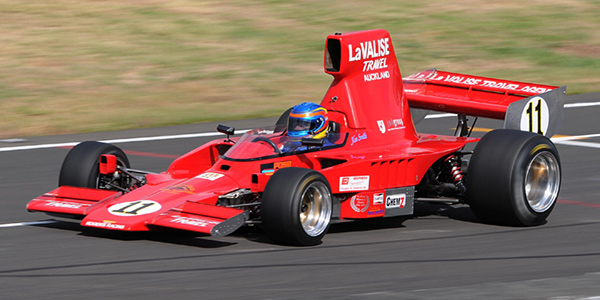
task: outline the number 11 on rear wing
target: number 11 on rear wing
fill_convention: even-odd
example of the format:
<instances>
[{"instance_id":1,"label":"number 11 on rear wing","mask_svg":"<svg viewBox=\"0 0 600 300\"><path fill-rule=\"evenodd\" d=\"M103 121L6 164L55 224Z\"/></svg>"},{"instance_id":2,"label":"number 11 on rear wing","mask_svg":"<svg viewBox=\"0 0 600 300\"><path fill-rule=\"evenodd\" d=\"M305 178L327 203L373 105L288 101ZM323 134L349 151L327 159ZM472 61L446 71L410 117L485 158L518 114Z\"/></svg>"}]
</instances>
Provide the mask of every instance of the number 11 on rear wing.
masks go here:
<instances>
[{"instance_id":1,"label":"number 11 on rear wing","mask_svg":"<svg viewBox=\"0 0 600 300\"><path fill-rule=\"evenodd\" d=\"M403 78L404 89L410 107L422 109L504 120L504 128L515 129L537 133L550 137L556 133L563 119L564 98L566 93L566 86L560 87L481 77L435 70L431 69Z\"/></svg>"}]
</instances>

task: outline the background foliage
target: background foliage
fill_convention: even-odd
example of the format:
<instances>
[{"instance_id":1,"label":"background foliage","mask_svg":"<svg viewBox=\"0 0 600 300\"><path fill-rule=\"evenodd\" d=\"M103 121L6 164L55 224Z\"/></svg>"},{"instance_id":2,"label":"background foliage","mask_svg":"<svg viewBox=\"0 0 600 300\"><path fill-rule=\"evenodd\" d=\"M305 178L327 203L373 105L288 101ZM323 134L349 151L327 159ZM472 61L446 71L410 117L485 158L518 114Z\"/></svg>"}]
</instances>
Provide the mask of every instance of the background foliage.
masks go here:
<instances>
[{"instance_id":1,"label":"background foliage","mask_svg":"<svg viewBox=\"0 0 600 300\"><path fill-rule=\"evenodd\" d=\"M0 5L0 138L19 136L111 130L179 124L216 120L274 116L296 103L307 101L319 102L332 79L322 69L324 41L328 34L378 28L387 29L391 34L403 75L407 75L433 67L443 70L553 85L568 85L568 93L600 91L600 1L557 0L507 1L492 3L483 0L431 1L290 1L266 0L222 1L166 0L101 1L95 0L3 0Z\"/></svg>"}]
</instances>

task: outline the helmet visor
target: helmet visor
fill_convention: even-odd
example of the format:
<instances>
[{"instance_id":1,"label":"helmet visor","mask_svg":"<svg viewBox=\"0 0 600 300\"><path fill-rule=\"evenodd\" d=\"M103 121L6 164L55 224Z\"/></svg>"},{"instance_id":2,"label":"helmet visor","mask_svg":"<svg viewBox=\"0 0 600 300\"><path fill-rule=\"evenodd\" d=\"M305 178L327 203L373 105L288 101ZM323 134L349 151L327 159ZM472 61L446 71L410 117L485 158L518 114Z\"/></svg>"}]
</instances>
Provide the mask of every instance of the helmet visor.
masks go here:
<instances>
[{"instance_id":1,"label":"helmet visor","mask_svg":"<svg viewBox=\"0 0 600 300\"><path fill-rule=\"evenodd\" d=\"M312 131L316 129L317 125L315 121L316 120L306 120L308 119L290 117L289 119L288 126L288 134L295 135L307 135Z\"/></svg>"}]
</instances>

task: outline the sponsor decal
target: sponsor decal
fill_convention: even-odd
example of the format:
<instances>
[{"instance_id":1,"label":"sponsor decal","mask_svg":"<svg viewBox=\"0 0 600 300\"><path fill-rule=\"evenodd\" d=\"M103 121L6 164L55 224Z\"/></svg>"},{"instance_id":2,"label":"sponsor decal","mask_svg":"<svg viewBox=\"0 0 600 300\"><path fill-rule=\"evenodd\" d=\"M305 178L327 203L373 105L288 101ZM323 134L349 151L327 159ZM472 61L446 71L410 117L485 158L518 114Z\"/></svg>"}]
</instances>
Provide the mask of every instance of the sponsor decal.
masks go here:
<instances>
[{"instance_id":1,"label":"sponsor decal","mask_svg":"<svg viewBox=\"0 0 600 300\"><path fill-rule=\"evenodd\" d=\"M384 216L385 212L386 211L382 208L373 208L373 209L368 211L367 214L369 216L375 217L380 216Z\"/></svg>"},{"instance_id":2,"label":"sponsor decal","mask_svg":"<svg viewBox=\"0 0 600 300\"><path fill-rule=\"evenodd\" d=\"M389 71L385 71L373 72L379 70L387 68L387 57L390 53L390 42L388 37L384 38L362 42L356 47L351 44L348 45L349 57L349 62L360 61L364 60L362 72L371 72L373 73L364 74L364 81L367 82L390 78L391 76Z\"/></svg>"},{"instance_id":3,"label":"sponsor decal","mask_svg":"<svg viewBox=\"0 0 600 300\"><path fill-rule=\"evenodd\" d=\"M340 177L340 181L339 188L340 191L357 191L368 190L369 186L369 181L370 177L367 175L365 176L354 176Z\"/></svg>"},{"instance_id":4,"label":"sponsor decal","mask_svg":"<svg viewBox=\"0 0 600 300\"><path fill-rule=\"evenodd\" d=\"M393 208L402 208L405 206L406 202L406 194L402 193L403 194L389 195L387 196L385 206L386 204L386 209Z\"/></svg>"},{"instance_id":5,"label":"sponsor decal","mask_svg":"<svg viewBox=\"0 0 600 300\"><path fill-rule=\"evenodd\" d=\"M134 201L118 203L108 207L108 212L114 215L119 216L126 216L124 217L132 216L136 216L153 213L161 209L162 206L157 202L150 200L137 200L139 201Z\"/></svg>"},{"instance_id":6,"label":"sponsor decal","mask_svg":"<svg viewBox=\"0 0 600 300\"><path fill-rule=\"evenodd\" d=\"M399 118L397 119L379 120L377 121L379 129L382 134L387 132L388 131L392 131L396 130L405 129L405 127L404 123L402 119Z\"/></svg>"},{"instance_id":7,"label":"sponsor decal","mask_svg":"<svg viewBox=\"0 0 600 300\"><path fill-rule=\"evenodd\" d=\"M193 186L189 185L178 184L173 186L172 186L162 189L163 191L171 193L182 193L193 194L195 190L195 189Z\"/></svg>"},{"instance_id":8,"label":"sponsor decal","mask_svg":"<svg viewBox=\"0 0 600 300\"><path fill-rule=\"evenodd\" d=\"M353 210L360 213L364 212L369 208L370 200L369 202L369 197L366 195L360 194L353 196L350 200L350 205Z\"/></svg>"},{"instance_id":9,"label":"sponsor decal","mask_svg":"<svg viewBox=\"0 0 600 300\"><path fill-rule=\"evenodd\" d=\"M382 134L386 132L386 129L385 124L383 120L377 120L378 126L380 130L380 131Z\"/></svg>"},{"instance_id":10,"label":"sponsor decal","mask_svg":"<svg viewBox=\"0 0 600 300\"><path fill-rule=\"evenodd\" d=\"M285 168L293 166L292 165L292 161L283 161L281 162L275 162L274 164L274 168L277 169Z\"/></svg>"},{"instance_id":11,"label":"sponsor decal","mask_svg":"<svg viewBox=\"0 0 600 300\"><path fill-rule=\"evenodd\" d=\"M214 181L223 177L224 175L219 173L207 172L205 172L195 177L198 178L205 179L207 180Z\"/></svg>"},{"instance_id":12,"label":"sponsor decal","mask_svg":"<svg viewBox=\"0 0 600 300\"><path fill-rule=\"evenodd\" d=\"M373 205L380 205L384 204L384 193L375 193L373 199Z\"/></svg>"},{"instance_id":13,"label":"sponsor decal","mask_svg":"<svg viewBox=\"0 0 600 300\"><path fill-rule=\"evenodd\" d=\"M266 174L271 174L280 169L283 168L291 167L292 165L292 161L282 161L280 162L276 162L272 163L264 164L261 165L261 173Z\"/></svg>"},{"instance_id":14,"label":"sponsor decal","mask_svg":"<svg viewBox=\"0 0 600 300\"><path fill-rule=\"evenodd\" d=\"M385 68L387 68L387 58L382 58L380 59L364 61L363 64L363 72L365 72L377 70Z\"/></svg>"},{"instance_id":15,"label":"sponsor decal","mask_svg":"<svg viewBox=\"0 0 600 300\"><path fill-rule=\"evenodd\" d=\"M433 80L440 81L449 82L468 85L478 85L484 87L513 90L518 91L534 93L539 94L551 90L550 88L539 87L535 86L530 86L526 84L512 83L501 81L497 81L489 79L484 79L458 75L454 74L450 74L445 76L442 75L431 79Z\"/></svg>"},{"instance_id":16,"label":"sponsor decal","mask_svg":"<svg viewBox=\"0 0 600 300\"><path fill-rule=\"evenodd\" d=\"M214 225L219 224L219 222L213 221L204 220L196 218L185 217L177 216L173 216L173 219L169 222L180 224L194 226L202 227L206 227L210 225Z\"/></svg>"},{"instance_id":17,"label":"sponsor decal","mask_svg":"<svg viewBox=\"0 0 600 300\"><path fill-rule=\"evenodd\" d=\"M364 132L355 135L351 137L351 146L358 142L363 141L361 140L366 140L368 137L366 132Z\"/></svg>"},{"instance_id":18,"label":"sponsor decal","mask_svg":"<svg viewBox=\"0 0 600 300\"><path fill-rule=\"evenodd\" d=\"M401 129L404 129L405 127L402 119L392 119L387 121L388 125L387 130L390 131Z\"/></svg>"},{"instance_id":19,"label":"sponsor decal","mask_svg":"<svg viewBox=\"0 0 600 300\"><path fill-rule=\"evenodd\" d=\"M100 228L115 229L124 229L125 227L125 225L120 224L116 224L116 222L115 221L111 221L105 220L101 222L93 221L87 221L85 224L85 226L96 227Z\"/></svg>"},{"instance_id":20,"label":"sponsor decal","mask_svg":"<svg viewBox=\"0 0 600 300\"><path fill-rule=\"evenodd\" d=\"M363 160L367 157L365 156L359 156L351 155L349 156L353 159L358 159Z\"/></svg>"},{"instance_id":21,"label":"sponsor decal","mask_svg":"<svg viewBox=\"0 0 600 300\"><path fill-rule=\"evenodd\" d=\"M55 201L49 200L51 201L47 201L46 206L56 207L58 208L77 209L84 207L90 206L90 204L75 203L71 202Z\"/></svg>"},{"instance_id":22,"label":"sponsor decal","mask_svg":"<svg viewBox=\"0 0 600 300\"><path fill-rule=\"evenodd\" d=\"M379 72L367 74L364 74L364 81L366 82L379 80L383 79L387 79L391 77L390 72L388 71L383 71Z\"/></svg>"},{"instance_id":23,"label":"sponsor decal","mask_svg":"<svg viewBox=\"0 0 600 300\"><path fill-rule=\"evenodd\" d=\"M260 130L255 133L258 135L265 135L272 134L275 132L272 130L266 130L262 129L264 130Z\"/></svg>"},{"instance_id":24,"label":"sponsor decal","mask_svg":"<svg viewBox=\"0 0 600 300\"><path fill-rule=\"evenodd\" d=\"M359 46L355 47L351 44L348 45L349 57L349 62L358 61L365 59L370 59L377 58L389 55L390 53L389 37L379 39L370 41L361 42Z\"/></svg>"}]
</instances>

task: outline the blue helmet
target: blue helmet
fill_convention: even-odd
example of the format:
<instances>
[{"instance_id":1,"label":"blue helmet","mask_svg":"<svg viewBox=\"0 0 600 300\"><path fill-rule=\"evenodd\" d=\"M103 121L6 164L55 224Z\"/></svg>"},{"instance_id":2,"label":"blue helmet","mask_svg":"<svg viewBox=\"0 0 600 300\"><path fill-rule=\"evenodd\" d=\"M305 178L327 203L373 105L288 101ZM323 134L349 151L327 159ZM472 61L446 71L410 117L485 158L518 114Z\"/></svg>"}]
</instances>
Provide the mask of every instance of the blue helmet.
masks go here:
<instances>
[{"instance_id":1,"label":"blue helmet","mask_svg":"<svg viewBox=\"0 0 600 300\"><path fill-rule=\"evenodd\" d=\"M288 129L287 133L291 141L299 141L303 138L323 138L326 136L328 127L328 119L327 110L323 107L317 104L309 102L304 102L293 107L290 113L288 121Z\"/></svg>"}]
</instances>

